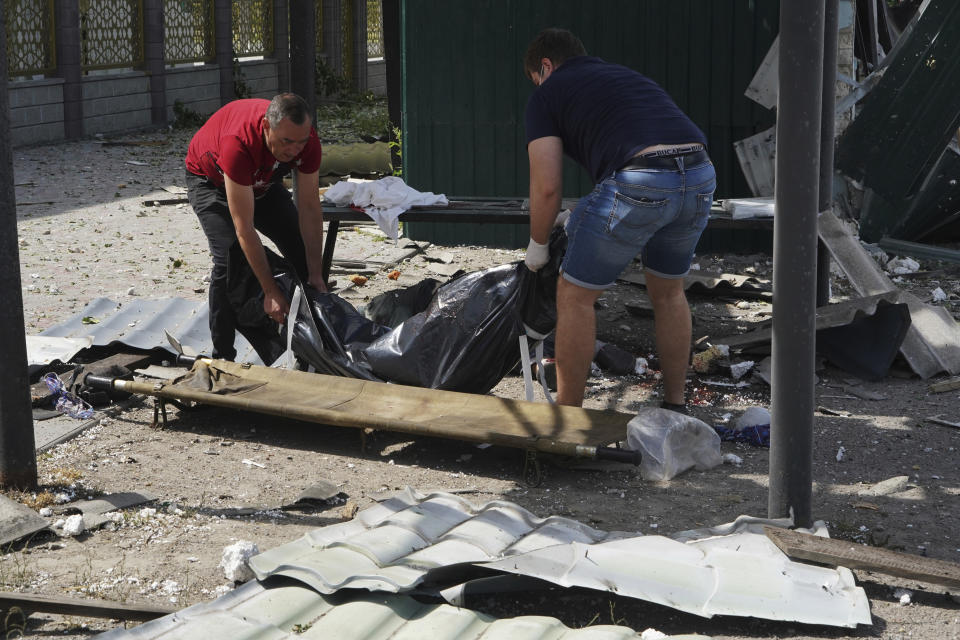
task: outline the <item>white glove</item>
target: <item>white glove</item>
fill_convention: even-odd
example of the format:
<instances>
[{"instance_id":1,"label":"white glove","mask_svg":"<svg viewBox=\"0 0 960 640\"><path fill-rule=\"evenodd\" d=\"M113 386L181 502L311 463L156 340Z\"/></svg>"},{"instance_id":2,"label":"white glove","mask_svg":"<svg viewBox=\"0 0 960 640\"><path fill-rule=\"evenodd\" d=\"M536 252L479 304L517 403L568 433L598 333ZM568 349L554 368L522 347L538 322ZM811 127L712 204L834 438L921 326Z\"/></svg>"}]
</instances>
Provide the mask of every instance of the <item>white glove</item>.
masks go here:
<instances>
[{"instance_id":1,"label":"white glove","mask_svg":"<svg viewBox=\"0 0 960 640\"><path fill-rule=\"evenodd\" d=\"M558 215L554 223L554 227L558 227L565 226L571 214L570 209L563 209Z\"/></svg>"},{"instance_id":2,"label":"white glove","mask_svg":"<svg viewBox=\"0 0 960 640\"><path fill-rule=\"evenodd\" d=\"M549 244L542 244L537 242L532 238L530 238L525 258L525 264L531 271L536 272L548 262L550 257L549 250Z\"/></svg>"}]
</instances>

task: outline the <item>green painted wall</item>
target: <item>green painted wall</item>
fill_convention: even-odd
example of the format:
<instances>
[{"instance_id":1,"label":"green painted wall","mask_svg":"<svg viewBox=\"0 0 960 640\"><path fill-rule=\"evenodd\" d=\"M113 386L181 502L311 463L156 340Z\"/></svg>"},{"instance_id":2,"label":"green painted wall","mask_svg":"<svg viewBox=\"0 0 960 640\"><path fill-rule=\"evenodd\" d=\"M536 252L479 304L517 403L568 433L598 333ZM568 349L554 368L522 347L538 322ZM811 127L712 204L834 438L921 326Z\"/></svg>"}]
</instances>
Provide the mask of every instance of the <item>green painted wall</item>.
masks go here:
<instances>
[{"instance_id":1,"label":"green painted wall","mask_svg":"<svg viewBox=\"0 0 960 640\"><path fill-rule=\"evenodd\" d=\"M403 61L403 162L405 179L413 188L456 196L526 197L529 182L523 125L524 107L533 87L523 74L521 60L528 42L542 27L567 27L581 38L590 54L634 68L660 83L708 136L711 154L718 171L718 197L751 195L732 150L735 141L772 126L775 115L742 95L775 37L778 27L779 0L526 0L401 0L401 42ZM528 231L525 226L413 223L406 226L410 237L448 244L474 244L526 247ZM564 176L564 197L577 198L593 188L585 172L568 160Z\"/></svg>"}]
</instances>

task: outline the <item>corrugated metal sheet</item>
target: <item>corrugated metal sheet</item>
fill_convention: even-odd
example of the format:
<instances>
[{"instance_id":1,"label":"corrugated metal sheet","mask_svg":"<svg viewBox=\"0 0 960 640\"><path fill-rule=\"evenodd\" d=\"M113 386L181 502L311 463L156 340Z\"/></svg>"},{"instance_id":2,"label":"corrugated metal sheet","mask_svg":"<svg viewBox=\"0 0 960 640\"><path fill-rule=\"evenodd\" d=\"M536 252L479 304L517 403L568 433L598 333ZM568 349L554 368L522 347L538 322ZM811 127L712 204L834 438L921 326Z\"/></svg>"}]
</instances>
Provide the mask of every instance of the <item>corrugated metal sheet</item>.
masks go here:
<instances>
[{"instance_id":1,"label":"corrugated metal sheet","mask_svg":"<svg viewBox=\"0 0 960 640\"><path fill-rule=\"evenodd\" d=\"M815 327L817 331L848 325L861 318L875 315L881 309L886 305L899 304L900 291L890 291L882 294L834 303L817 308L817 314ZM715 338L711 342L715 344L723 344L733 348L746 349L772 343L772 327L768 321L765 325L742 334Z\"/></svg>"},{"instance_id":2,"label":"corrugated metal sheet","mask_svg":"<svg viewBox=\"0 0 960 640\"><path fill-rule=\"evenodd\" d=\"M914 372L925 379L945 371L953 375L960 373L960 328L947 310L924 303L914 295L898 289L863 248L858 239L829 211L819 216L819 236L828 249L833 259L844 272L857 292L862 296L869 296L896 291L892 301L909 305L912 323L901 347L901 352Z\"/></svg>"},{"instance_id":3,"label":"corrugated metal sheet","mask_svg":"<svg viewBox=\"0 0 960 640\"><path fill-rule=\"evenodd\" d=\"M691 270L684 278L684 290L694 293L712 293L719 296L723 295L767 299L772 298L772 285L770 281L752 276ZM646 287L645 273L624 273L617 279Z\"/></svg>"},{"instance_id":4,"label":"corrugated metal sheet","mask_svg":"<svg viewBox=\"0 0 960 640\"><path fill-rule=\"evenodd\" d=\"M533 616L499 619L454 606L423 604L409 597L389 594L351 594L345 597L321 595L299 584L286 581L270 581L269 586L254 580L230 593L209 603L200 604L131 629L119 629L97 636L105 640L208 640L215 638L235 640L266 640L300 638L307 640L527 640L617 640L635 639L640 636L629 627L605 625L571 629L553 617ZM673 640L710 640L706 635L666 636Z\"/></svg>"},{"instance_id":5,"label":"corrugated metal sheet","mask_svg":"<svg viewBox=\"0 0 960 640\"><path fill-rule=\"evenodd\" d=\"M82 311L63 322L41 332L41 336L74 338L92 341L92 346L108 346L118 344L145 350L161 349L175 354L166 337L164 331L168 332L180 341L186 352L194 354L211 354L213 346L209 331L208 307L206 301L197 301L178 298L137 298L122 304L106 298L97 298L86 305ZM247 341L238 333L236 338L237 362L263 363Z\"/></svg>"},{"instance_id":6,"label":"corrugated metal sheet","mask_svg":"<svg viewBox=\"0 0 960 640\"><path fill-rule=\"evenodd\" d=\"M734 523L722 534L685 543L662 536L646 536L588 545L574 543L535 551L482 566L521 575L539 577L563 586L615 591L618 595L646 600L702 616L732 615L851 627L872 622L867 598L848 569L832 569L790 561L763 532L761 520L746 518Z\"/></svg>"},{"instance_id":7,"label":"corrugated metal sheet","mask_svg":"<svg viewBox=\"0 0 960 640\"><path fill-rule=\"evenodd\" d=\"M790 561L762 532L761 524L784 526L785 522L746 518L714 530L682 532L677 540L664 537L600 531L560 516L540 519L516 504L497 500L478 507L459 497L439 492L425 496L409 489L362 512L350 522L317 529L299 540L252 557L249 564L260 580L279 575L298 579L324 594L348 587L400 592L431 582L431 570L471 563L501 571L549 580L565 586L581 586L643 599L707 617L717 614L749 616L851 627L871 623L867 599L849 570L818 567Z\"/></svg>"},{"instance_id":8,"label":"corrugated metal sheet","mask_svg":"<svg viewBox=\"0 0 960 640\"><path fill-rule=\"evenodd\" d=\"M737 164L732 143L772 126L774 115L743 94L777 33L779 3L744 0L709 4L692 0L609 0L600 11L594 4L570 0L480 0L469 5L441 0L403 2L402 19L404 130L403 168L405 180L414 188L459 196L525 196L528 188L528 165L523 127L524 106L533 87L522 71L521 60L528 41L543 27L559 26L571 29L582 39L589 53L635 68L659 82L707 134L718 173L718 198L751 195ZM442 223L408 224L411 237L449 244L463 243L526 246L527 230L521 227L450 225ZM565 197L580 197L592 188L589 178L568 160L564 170ZM643 37L637 37L637 25L642 25Z\"/></svg>"},{"instance_id":9,"label":"corrugated metal sheet","mask_svg":"<svg viewBox=\"0 0 960 640\"><path fill-rule=\"evenodd\" d=\"M860 234L865 240L876 241L886 234L908 240L921 237L931 224L933 216L956 213L955 205L960 189L953 183L958 165L956 153L948 151L948 144L956 135L960 120L960 94L955 90L960 81L960 5L950 0L930 0L912 23L912 30L898 41L896 50L883 61L886 66L878 83L864 99L859 113L840 139L837 148L836 165L848 176L862 181L873 197L865 198L860 215ZM944 212L944 200L955 204Z\"/></svg>"},{"instance_id":10,"label":"corrugated metal sheet","mask_svg":"<svg viewBox=\"0 0 960 640\"><path fill-rule=\"evenodd\" d=\"M409 590L423 582L430 570L466 562L484 562L548 546L573 542L592 543L634 535L626 533L610 533L591 528L576 521L556 516L540 519L518 505L504 501L493 501L478 508L462 498L451 494L435 493L426 496L409 489L359 513L355 520L314 530L297 541L269 550L251 559L250 566L260 579L280 575L299 579L321 593L331 593L342 588L360 588L396 592Z\"/></svg>"}]
</instances>

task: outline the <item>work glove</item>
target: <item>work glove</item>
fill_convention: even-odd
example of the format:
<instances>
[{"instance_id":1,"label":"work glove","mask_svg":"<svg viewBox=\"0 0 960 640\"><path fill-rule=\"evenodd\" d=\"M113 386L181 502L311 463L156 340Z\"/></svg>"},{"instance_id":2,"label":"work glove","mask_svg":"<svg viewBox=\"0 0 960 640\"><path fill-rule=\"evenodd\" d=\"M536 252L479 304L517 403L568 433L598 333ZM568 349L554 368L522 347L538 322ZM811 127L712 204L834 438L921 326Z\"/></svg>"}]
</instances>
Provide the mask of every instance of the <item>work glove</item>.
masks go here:
<instances>
[{"instance_id":1,"label":"work glove","mask_svg":"<svg viewBox=\"0 0 960 640\"><path fill-rule=\"evenodd\" d=\"M550 258L549 251L549 243L542 244L537 242L531 237L526 251L525 262L527 268L534 272L546 265Z\"/></svg>"}]
</instances>

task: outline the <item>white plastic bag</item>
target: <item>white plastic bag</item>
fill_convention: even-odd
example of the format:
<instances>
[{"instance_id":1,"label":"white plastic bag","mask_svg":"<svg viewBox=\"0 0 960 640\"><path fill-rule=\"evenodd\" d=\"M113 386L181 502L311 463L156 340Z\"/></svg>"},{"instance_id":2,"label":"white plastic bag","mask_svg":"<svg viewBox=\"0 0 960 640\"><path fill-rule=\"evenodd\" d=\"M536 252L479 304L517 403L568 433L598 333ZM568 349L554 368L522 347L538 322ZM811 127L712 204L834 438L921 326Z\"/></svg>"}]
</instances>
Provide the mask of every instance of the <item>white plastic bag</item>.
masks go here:
<instances>
[{"instance_id":1,"label":"white plastic bag","mask_svg":"<svg viewBox=\"0 0 960 640\"><path fill-rule=\"evenodd\" d=\"M665 409L648 407L640 409L637 415L627 424L627 440L629 449L641 452L640 472L643 479L654 481L668 480L692 467L698 470L706 470L721 464L720 437L708 424L694 417Z\"/></svg>"}]
</instances>

